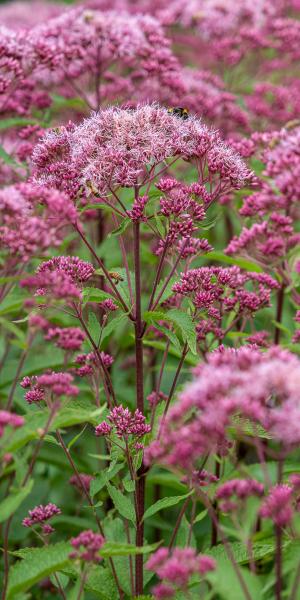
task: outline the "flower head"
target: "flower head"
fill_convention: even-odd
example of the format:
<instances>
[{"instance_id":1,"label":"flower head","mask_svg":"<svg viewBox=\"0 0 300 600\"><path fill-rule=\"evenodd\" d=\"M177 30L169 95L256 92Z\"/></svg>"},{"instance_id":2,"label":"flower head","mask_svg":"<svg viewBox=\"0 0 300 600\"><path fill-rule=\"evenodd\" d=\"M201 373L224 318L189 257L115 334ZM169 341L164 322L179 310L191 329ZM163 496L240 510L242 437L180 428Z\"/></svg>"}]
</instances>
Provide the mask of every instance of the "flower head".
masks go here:
<instances>
[{"instance_id":1,"label":"flower head","mask_svg":"<svg viewBox=\"0 0 300 600\"><path fill-rule=\"evenodd\" d=\"M104 537L100 534L95 533L91 530L87 530L82 532L76 537L71 539L70 542L74 550L69 556L71 558L88 562L99 563L102 559L100 555L99 556L99 551L105 542Z\"/></svg>"},{"instance_id":2,"label":"flower head","mask_svg":"<svg viewBox=\"0 0 300 600\"><path fill-rule=\"evenodd\" d=\"M11 412L4 410L0 410L0 437L2 437L6 426L10 426L14 429L16 429L23 426L24 422L25 422L24 417L21 416Z\"/></svg>"},{"instance_id":3,"label":"flower head","mask_svg":"<svg viewBox=\"0 0 300 600\"><path fill-rule=\"evenodd\" d=\"M97 435L109 435L113 429L119 438L131 436L136 439L140 438L151 431L151 427L145 423L146 418L138 409L133 413L128 409L120 405L111 410L107 418L110 423L104 422L97 426L95 431Z\"/></svg>"},{"instance_id":4,"label":"flower head","mask_svg":"<svg viewBox=\"0 0 300 600\"><path fill-rule=\"evenodd\" d=\"M185 590L192 575L199 574L203 577L208 572L215 569L216 564L213 558L205 555L197 555L196 550L192 548L176 548L171 552L166 548L160 548L151 556L146 565L147 569L154 571L163 582L153 589L155 598L172 597L177 589ZM163 591L170 595L163 595Z\"/></svg>"},{"instance_id":5,"label":"flower head","mask_svg":"<svg viewBox=\"0 0 300 600\"><path fill-rule=\"evenodd\" d=\"M285 527L291 522L293 514L292 498L293 488L286 484L279 484L271 488L268 496L265 499L260 509L260 516L264 518L270 518L279 527Z\"/></svg>"},{"instance_id":6,"label":"flower head","mask_svg":"<svg viewBox=\"0 0 300 600\"><path fill-rule=\"evenodd\" d=\"M47 521L53 517L57 515L61 514L61 510L53 503L49 503L46 505L40 505L29 511L29 516L23 519L23 525L26 527L31 527L35 525L43 525ZM47 533L47 530L44 532Z\"/></svg>"}]
</instances>

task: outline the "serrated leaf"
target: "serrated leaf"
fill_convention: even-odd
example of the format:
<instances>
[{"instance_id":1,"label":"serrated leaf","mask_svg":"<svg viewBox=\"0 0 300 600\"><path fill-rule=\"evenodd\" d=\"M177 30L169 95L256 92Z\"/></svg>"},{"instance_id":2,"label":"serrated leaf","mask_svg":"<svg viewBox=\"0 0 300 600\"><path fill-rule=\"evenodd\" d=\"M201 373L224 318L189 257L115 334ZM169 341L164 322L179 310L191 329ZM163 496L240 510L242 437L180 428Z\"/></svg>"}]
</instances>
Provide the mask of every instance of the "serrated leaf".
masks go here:
<instances>
[{"instance_id":1,"label":"serrated leaf","mask_svg":"<svg viewBox=\"0 0 300 600\"><path fill-rule=\"evenodd\" d=\"M197 354L196 339L195 325L192 320L191 316L184 312L178 309L172 309L167 312L167 317L171 319L179 328L184 341L187 343L190 349L193 354Z\"/></svg>"},{"instance_id":2,"label":"serrated leaf","mask_svg":"<svg viewBox=\"0 0 300 600\"><path fill-rule=\"evenodd\" d=\"M175 346L180 353L181 351L181 346L178 338L174 332L170 330L166 327L161 325L156 321L161 320L169 320L165 319L166 315L163 311L146 311L143 316L144 320L148 323L154 325L157 330L162 332L171 342Z\"/></svg>"},{"instance_id":3,"label":"serrated leaf","mask_svg":"<svg viewBox=\"0 0 300 600\"><path fill-rule=\"evenodd\" d=\"M0 523L5 521L17 510L22 503L25 498L29 495L32 489L33 485L33 481L34 480L30 479L25 486L18 491L16 490L10 493L0 504Z\"/></svg>"},{"instance_id":4,"label":"serrated leaf","mask_svg":"<svg viewBox=\"0 0 300 600\"><path fill-rule=\"evenodd\" d=\"M275 538L274 538L265 543L255 542L252 545L252 555L255 560L259 560L268 556L272 556L275 551ZM247 564L249 561L249 553L247 547L241 542L237 541L230 544L231 550L237 563L240 564ZM228 556L225 547L220 544L206 551L206 554L208 554L216 559L220 558L226 560L230 560ZM286 541L285 546L286 548L287 543Z\"/></svg>"},{"instance_id":5,"label":"serrated leaf","mask_svg":"<svg viewBox=\"0 0 300 600\"><path fill-rule=\"evenodd\" d=\"M120 491L109 483L106 484L110 496L112 499L116 508L120 514L120 515L134 523L136 522L136 517L134 507L132 502L129 497L125 495Z\"/></svg>"},{"instance_id":6,"label":"serrated leaf","mask_svg":"<svg viewBox=\"0 0 300 600\"><path fill-rule=\"evenodd\" d=\"M38 548L29 548L19 551L19 556L25 557L20 560L11 568L10 573L8 589L8 600L14 600L15 596L18 592L25 591L29 589L36 583L53 573L62 569L69 564L69 556L71 549L69 543L63 542Z\"/></svg>"},{"instance_id":7,"label":"serrated leaf","mask_svg":"<svg viewBox=\"0 0 300 600\"><path fill-rule=\"evenodd\" d=\"M98 565L91 568L89 573L87 581L84 588L88 591L95 593L98 598L105 600L119 600L119 594L112 574L109 568L100 567Z\"/></svg>"},{"instance_id":8,"label":"serrated leaf","mask_svg":"<svg viewBox=\"0 0 300 600\"><path fill-rule=\"evenodd\" d=\"M188 493L181 496L174 496L168 497L161 499L156 502L145 511L143 519L144 520L152 516L161 510L165 509L169 507L174 506L178 504L183 500L192 495L193 491L193 490L189 492Z\"/></svg>"}]
</instances>

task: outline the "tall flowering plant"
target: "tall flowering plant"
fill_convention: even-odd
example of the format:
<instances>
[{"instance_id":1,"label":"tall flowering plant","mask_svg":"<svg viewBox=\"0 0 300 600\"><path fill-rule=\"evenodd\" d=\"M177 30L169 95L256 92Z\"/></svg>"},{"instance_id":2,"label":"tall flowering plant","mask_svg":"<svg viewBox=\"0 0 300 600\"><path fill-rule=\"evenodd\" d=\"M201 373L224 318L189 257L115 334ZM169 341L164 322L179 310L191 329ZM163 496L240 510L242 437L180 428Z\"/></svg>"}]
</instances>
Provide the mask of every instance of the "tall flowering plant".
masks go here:
<instances>
[{"instance_id":1,"label":"tall flowering plant","mask_svg":"<svg viewBox=\"0 0 300 600\"><path fill-rule=\"evenodd\" d=\"M3 554L1 570L2 600L27 597L127 599L256 600L296 600L298 592L299 500L299 298L298 217L299 122L281 124L296 114L297 86L292 80L293 102L283 111L284 84L259 84L247 100L235 81L226 80L226 60L253 79L255 60L263 56L262 71L282 56L291 72L298 59L296 6L273 3L203 3L200 16L198 3L153 3L154 18L150 16L148 2L107 4L96 0L71 8L43 6L50 20L40 24L36 15L13 23L8 8L3 11L5 27L0 36L0 93L4 120L1 158L0 223L1 271L0 285L1 359L0 462L0 518ZM270 92L277 98L269 113ZM286 34L294 35L288 48ZM212 52L203 51L208 41Z\"/></svg>"}]
</instances>

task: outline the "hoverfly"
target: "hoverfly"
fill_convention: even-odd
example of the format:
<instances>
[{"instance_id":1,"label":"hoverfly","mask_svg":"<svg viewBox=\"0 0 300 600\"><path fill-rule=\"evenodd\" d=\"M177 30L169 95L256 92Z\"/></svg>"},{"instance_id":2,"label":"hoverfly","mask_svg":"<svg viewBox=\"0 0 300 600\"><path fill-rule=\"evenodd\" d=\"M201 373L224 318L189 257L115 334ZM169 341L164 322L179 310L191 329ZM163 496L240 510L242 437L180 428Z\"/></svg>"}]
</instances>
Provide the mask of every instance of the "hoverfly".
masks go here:
<instances>
[{"instance_id":1,"label":"hoverfly","mask_svg":"<svg viewBox=\"0 0 300 600\"><path fill-rule=\"evenodd\" d=\"M187 120L189 117L189 111L187 108L179 107L169 107L167 110L168 113L183 119L183 120Z\"/></svg>"}]
</instances>

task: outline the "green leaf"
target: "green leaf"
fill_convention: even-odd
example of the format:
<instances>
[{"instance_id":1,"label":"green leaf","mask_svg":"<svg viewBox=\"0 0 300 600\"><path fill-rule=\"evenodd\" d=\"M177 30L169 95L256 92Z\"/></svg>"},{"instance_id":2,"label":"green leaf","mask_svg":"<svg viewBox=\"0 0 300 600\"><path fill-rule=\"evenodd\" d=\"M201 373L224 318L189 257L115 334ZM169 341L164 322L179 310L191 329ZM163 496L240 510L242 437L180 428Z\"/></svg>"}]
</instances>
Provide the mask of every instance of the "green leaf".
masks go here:
<instances>
[{"instance_id":1,"label":"green leaf","mask_svg":"<svg viewBox=\"0 0 300 600\"><path fill-rule=\"evenodd\" d=\"M87 425L85 425L81 431L71 439L71 440L68 444L68 448L70 451L70 449L78 440L81 437L85 430ZM55 441L59 446L59 444L55 439Z\"/></svg>"},{"instance_id":2,"label":"green leaf","mask_svg":"<svg viewBox=\"0 0 300 600\"><path fill-rule=\"evenodd\" d=\"M10 129L10 128L18 126L23 127L29 125L34 125L38 124L40 125L36 120L32 119L28 119L19 117L15 117L15 118L2 119L0 122L0 130Z\"/></svg>"},{"instance_id":3,"label":"green leaf","mask_svg":"<svg viewBox=\"0 0 300 600\"><path fill-rule=\"evenodd\" d=\"M107 237L109 238L112 236L117 236L122 234L127 229L131 222L132 221L128 218L124 218L122 222L119 227L110 232Z\"/></svg>"},{"instance_id":4,"label":"green leaf","mask_svg":"<svg viewBox=\"0 0 300 600\"><path fill-rule=\"evenodd\" d=\"M127 315L123 313L111 319L108 324L104 327L102 335L101 342L103 343L105 339L115 332L116 328L123 322L127 319Z\"/></svg>"},{"instance_id":5,"label":"green leaf","mask_svg":"<svg viewBox=\"0 0 300 600\"><path fill-rule=\"evenodd\" d=\"M91 310L90 310L88 314L88 329L91 336L96 346L98 346L101 334L101 326L97 317L95 313ZM93 351L93 345L90 343L92 349Z\"/></svg>"},{"instance_id":6,"label":"green leaf","mask_svg":"<svg viewBox=\"0 0 300 600\"><path fill-rule=\"evenodd\" d=\"M188 493L181 496L174 496L168 497L161 499L156 502L145 511L143 519L144 520L152 516L161 510L178 504L183 500L192 495L193 491L193 490L189 492Z\"/></svg>"},{"instance_id":7,"label":"green leaf","mask_svg":"<svg viewBox=\"0 0 300 600\"><path fill-rule=\"evenodd\" d=\"M119 600L119 594L112 574L109 568L104 568L97 565L90 569L87 581L85 585L86 590L94 593L96 597L105 600Z\"/></svg>"},{"instance_id":8,"label":"green leaf","mask_svg":"<svg viewBox=\"0 0 300 600\"><path fill-rule=\"evenodd\" d=\"M121 492L116 488L109 483L107 483L107 488L110 495L114 503L115 507L122 516L127 519L135 523L136 521L136 517L134 508L133 504L130 499Z\"/></svg>"},{"instance_id":9,"label":"green leaf","mask_svg":"<svg viewBox=\"0 0 300 600\"><path fill-rule=\"evenodd\" d=\"M25 486L18 491L14 491L0 503L0 521L1 523L7 520L19 507L22 503L25 498L29 495L32 489L33 485L33 481L34 480L30 479Z\"/></svg>"},{"instance_id":10,"label":"green leaf","mask_svg":"<svg viewBox=\"0 0 300 600\"><path fill-rule=\"evenodd\" d=\"M216 251L212 251L205 255L205 259L209 259L215 261L225 263L225 264L236 265L240 267L249 271L259 272L263 272L263 269L256 263L240 257L234 257L228 256L221 252Z\"/></svg>"},{"instance_id":11,"label":"green leaf","mask_svg":"<svg viewBox=\"0 0 300 600\"><path fill-rule=\"evenodd\" d=\"M146 311L143 316L144 320L148 323L154 325L157 330L162 332L171 342L176 348L181 353L181 346L178 338L175 333L166 327L158 324L157 320L164 320L166 314L161 311Z\"/></svg>"},{"instance_id":12,"label":"green leaf","mask_svg":"<svg viewBox=\"0 0 300 600\"><path fill-rule=\"evenodd\" d=\"M188 345L190 349L193 354L197 354L196 339L195 325L192 320L191 316L184 312L178 309L172 309L167 312L167 317L171 319L179 328L181 332L183 339Z\"/></svg>"},{"instance_id":13,"label":"green leaf","mask_svg":"<svg viewBox=\"0 0 300 600\"><path fill-rule=\"evenodd\" d=\"M275 550L275 539L271 538L266 542L257 542L253 543L252 548L252 555L254 560L258 560L274 554ZM247 547L241 542L237 541L230 544L230 547L235 559L238 564L247 564L249 561L249 555ZM225 548L223 545L220 544L206 551L206 554L208 554L216 559L223 559L227 561L230 561Z\"/></svg>"},{"instance_id":14,"label":"green leaf","mask_svg":"<svg viewBox=\"0 0 300 600\"><path fill-rule=\"evenodd\" d=\"M190 532L190 528L191 526L184 513L177 535L176 540L176 546L183 547L187 547L185 546L189 545L193 548L196 548L197 546L196 538L195 537L194 532L192 532L191 540L189 544Z\"/></svg>"},{"instance_id":15,"label":"green leaf","mask_svg":"<svg viewBox=\"0 0 300 600\"><path fill-rule=\"evenodd\" d=\"M55 544L37 548L27 548L17 552L22 558L11 568L8 589L8 600L14 600L15 596L18 592L25 591L29 589L36 583L53 573L62 569L70 563L69 558L71 547L67 542L62 542Z\"/></svg>"},{"instance_id":16,"label":"green leaf","mask_svg":"<svg viewBox=\"0 0 300 600\"><path fill-rule=\"evenodd\" d=\"M3 327L4 328L11 333L16 337L24 344L25 340L25 335L23 331L12 322L0 317L0 323Z\"/></svg>"},{"instance_id":17,"label":"green leaf","mask_svg":"<svg viewBox=\"0 0 300 600\"><path fill-rule=\"evenodd\" d=\"M208 512L208 510L206 509L204 510L202 510L195 518L193 523L195 524L201 521L207 516Z\"/></svg>"},{"instance_id":18,"label":"green leaf","mask_svg":"<svg viewBox=\"0 0 300 600\"><path fill-rule=\"evenodd\" d=\"M106 542L102 547L100 551L101 556L105 558L113 556L123 556L136 555L147 554L152 552L157 549L160 544L160 542L139 547L132 544L121 543L113 542Z\"/></svg>"},{"instance_id":19,"label":"green leaf","mask_svg":"<svg viewBox=\"0 0 300 600\"><path fill-rule=\"evenodd\" d=\"M235 570L230 561L224 560L219 560L215 571L207 574L207 578L213 587L216 594L223 600L241 600L246 598ZM242 577L247 588L251 599L254 600L261 600L262 585L259 576L251 574L247 568L240 567L239 572Z\"/></svg>"},{"instance_id":20,"label":"green leaf","mask_svg":"<svg viewBox=\"0 0 300 600\"><path fill-rule=\"evenodd\" d=\"M60 428L70 427L74 425L85 423L89 423L94 426L98 425L100 415L104 412L105 406L95 409L94 405L87 406L86 409L76 405L76 401L72 401L72 405L66 407L61 409L53 421L49 429L49 433ZM6 452L12 452L21 448L30 441L39 438L38 430L45 427L49 414L48 409L32 411L25 415L25 424L11 435L6 443Z\"/></svg>"},{"instance_id":21,"label":"green leaf","mask_svg":"<svg viewBox=\"0 0 300 600\"><path fill-rule=\"evenodd\" d=\"M110 465L109 469L104 470L91 481L90 489L90 493L92 497L93 497L106 486L107 483L123 468L123 464L117 463L119 464Z\"/></svg>"}]
</instances>

